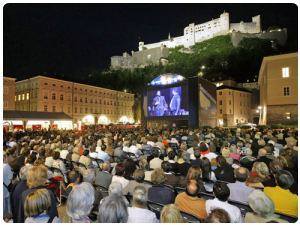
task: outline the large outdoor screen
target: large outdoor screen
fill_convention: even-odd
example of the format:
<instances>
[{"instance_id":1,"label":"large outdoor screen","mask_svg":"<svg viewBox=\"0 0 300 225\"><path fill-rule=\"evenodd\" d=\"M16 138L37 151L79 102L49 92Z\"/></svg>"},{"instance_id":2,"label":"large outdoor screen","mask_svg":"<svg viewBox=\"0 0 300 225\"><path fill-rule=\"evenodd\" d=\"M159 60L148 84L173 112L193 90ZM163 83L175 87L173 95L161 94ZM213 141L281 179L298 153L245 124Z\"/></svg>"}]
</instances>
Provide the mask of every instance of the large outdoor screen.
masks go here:
<instances>
[{"instance_id":1,"label":"large outdoor screen","mask_svg":"<svg viewBox=\"0 0 300 225\"><path fill-rule=\"evenodd\" d=\"M186 86L180 86L176 87L164 88L154 90L150 90L148 91L147 100L147 116L153 117L168 116L184 116L189 115L188 106L188 99Z\"/></svg>"}]
</instances>

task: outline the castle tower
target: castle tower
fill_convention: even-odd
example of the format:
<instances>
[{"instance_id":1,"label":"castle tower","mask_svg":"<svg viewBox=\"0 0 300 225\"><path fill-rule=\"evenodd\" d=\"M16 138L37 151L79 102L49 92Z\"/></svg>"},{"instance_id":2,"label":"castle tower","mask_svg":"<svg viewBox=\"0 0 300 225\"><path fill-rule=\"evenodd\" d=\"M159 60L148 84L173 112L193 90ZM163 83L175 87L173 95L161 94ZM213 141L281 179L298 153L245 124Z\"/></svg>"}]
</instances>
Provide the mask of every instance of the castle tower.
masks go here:
<instances>
[{"instance_id":1,"label":"castle tower","mask_svg":"<svg viewBox=\"0 0 300 225\"><path fill-rule=\"evenodd\" d=\"M139 51L142 51L144 46L144 42L139 42Z\"/></svg>"},{"instance_id":2,"label":"castle tower","mask_svg":"<svg viewBox=\"0 0 300 225\"><path fill-rule=\"evenodd\" d=\"M230 22L229 13L224 11L220 16L220 22L222 29L222 30L224 33L228 33L230 28Z\"/></svg>"},{"instance_id":3,"label":"castle tower","mask_svg":"<svg viewBox=\"0 0 300 225\"><path fill-rule=\"evenodd\" d=\"M256 32L259 33L261 32L261 19L260 15L259 15L252 17L252 23L253 21L256 25Z\"/></svg>"},{"instance_id":4,"label":"castle tower","mask_svg":"<svg viewBox=\"0 0 300 225\"><path fill-rule=\"evenodd\" d=\"M184 46L187 47L193 46L195 43L195 25L196 24L192 23L190 24L188 25L190 26L185 27L184 32L185 39L185 43Z\"/></svg>"}]
</instances>

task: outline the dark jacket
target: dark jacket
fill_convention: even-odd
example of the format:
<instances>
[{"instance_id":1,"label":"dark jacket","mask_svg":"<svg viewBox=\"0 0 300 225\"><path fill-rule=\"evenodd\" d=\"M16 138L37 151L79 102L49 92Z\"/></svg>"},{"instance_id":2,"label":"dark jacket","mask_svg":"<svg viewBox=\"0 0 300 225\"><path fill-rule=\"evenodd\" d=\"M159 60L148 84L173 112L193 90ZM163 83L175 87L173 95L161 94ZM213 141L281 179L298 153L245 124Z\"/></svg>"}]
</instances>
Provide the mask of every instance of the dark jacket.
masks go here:
<instances>
[{"instance_id":1,"label":"dark jacket","mask_svg":"<svg viewBox=\"0 0 300 225\"><path fill-rule=\"evenodd\" d=\"M14 190L12 193L11 200L11 206L13 218L13 222L15 223L18 222L18 210L20 206L22 193L28 189L27 182L26 180L23 180L19 181Z\"/></svg>"},{"instance_id":2,"label":"dark jacket","mask_svg":"<svg viewBox=\"0 0 300 225\"><path fill-rule=\"evenodd\" d=\"M214 172L217 179L217 180L226 181L224 182L234 183L235 181L234 175L234 171L232 167L228 164L227 165L221 168L222 167L218 167Z\"/></svg>"},{"instance_id":3,"label":"dark jacket","mask_svg":"<svg viewBox=\"0 0 300 225\"><path fill-rule=\"evenodd\" d=\"M163 204L163 205L168 204L174 203L175 197L175 193L172 189L162 185L153 185L148 191L148 200L153 202Z\"/></svg>"}]
</instances>

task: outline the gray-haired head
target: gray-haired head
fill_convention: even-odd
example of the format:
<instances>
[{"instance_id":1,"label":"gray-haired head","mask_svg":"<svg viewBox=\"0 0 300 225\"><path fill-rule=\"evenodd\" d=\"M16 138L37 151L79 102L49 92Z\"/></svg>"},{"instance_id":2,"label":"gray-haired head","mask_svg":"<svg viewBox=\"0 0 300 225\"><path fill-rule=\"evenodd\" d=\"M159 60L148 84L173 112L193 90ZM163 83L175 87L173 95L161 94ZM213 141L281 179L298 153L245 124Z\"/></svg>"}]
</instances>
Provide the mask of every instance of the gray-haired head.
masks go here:
<instances>
[{"instance_id":1,"label":"gray-haired head","mask_svg":"<svg viewBox=\"0 0 300 225\"><path fill-rule=\"evenodd\" d=\"M189 153L185 151L184 153L183 151L182 157L185 162L189 163L190 161L190 153Z\"/></svg>"},{"instance_id":2,"label":"gray-haired head","mask_svg":"<svg viewBox=\"0 0 300 225\"><path fill-rule=\"evenodd\" d=\"M95 170L93 169L86 169L82 171L83 179L84 182L87 182L92 184L95 180Z\"/></svg>"},{"instance_id":3,"label":"gray-haired head","mask_svg":"<svg viewBox=\"0 0 300 225\"><path fill-rule=\"evenodd\" d=\"M263 217L267 217L274 214L274 210L275 210L274 204L271 199L262 192L263 191L257 190L253 190L248 197L249 206L250 206L253 211L257 214Z\"/></svg>"},{"instance_id":4,"label":"gray-haired head","mask_svg":"<svg viewBox=\"0 0 300 225\"><path fill-rule=\"evenodd\" d=\"M94 200L94 188L90 183L84 182L80 184L75 186L74 186L73 190L70 193L67 200L67 210L66 208L67 213L72 219L79 220L89 215L90 212L93 206Z\"/></svg>"},{"instance_id":5,"label":"gray-haired head","mask_svg":"<svg viewBox=\"0 0 300 225\"><path fill-rule=\"evenodd\" d=\"M133 192L133 206L139 207L142 208L146 208L147 204L147 199L148 201L147 195L147 191L145 187L140 185L136 186Z\"/></svg>"},{"instance_id":6,"label":"gray-haired head","mask_svg":"<svg viewBox=\"0 0 300 225\"><path fill-rule=\"evenodd\" d=\"M122 195L122 184L118 182L112 182L109 186L108 191L110 196L112 194Z\"/></svg>"},{"instance_id":7,"label":"gray-haired head","mask_svg":"<svg viewBox=\"0 0 300 225\"><path fill-rule=\"evenodd\" d=\"M128 213L126 204L124 201L122 196L114 194L113 194L109 196L105 197L99 207L98 218L98 222L101 223L126 223L128 219Z\"/></svg>"}]
</instances>

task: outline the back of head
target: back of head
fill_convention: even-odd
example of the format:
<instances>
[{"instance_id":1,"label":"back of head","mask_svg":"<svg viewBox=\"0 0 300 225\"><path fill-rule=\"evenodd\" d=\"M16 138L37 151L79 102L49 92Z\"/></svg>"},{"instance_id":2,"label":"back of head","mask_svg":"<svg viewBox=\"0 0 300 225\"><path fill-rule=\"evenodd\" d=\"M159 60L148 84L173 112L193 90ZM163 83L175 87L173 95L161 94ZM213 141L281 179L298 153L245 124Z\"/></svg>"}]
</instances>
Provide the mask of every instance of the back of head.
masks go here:
<instances>
[{"instance_id":1,"label":"back of head","mask_svg":"<svg viewBox=\"0 0 300 225\"><path fill-rule=\"evenodd\" d=\"M178 208L173 204L168 204L170 205L165 205L162 210L160 216L160 222L163 223L184 223L184 221Z\"/></svg>"},{"instance_id":2,"label":"back of head","mask_svg":"<svg viewBox=\"0 0 300 225\"><path fill-rule=\"evenodd\" d=\"M260 148L262 149L259 149L258 153L258 157L261 157L266 156L268 152L265 148Z\"/></svg>"},{"instance_id":3,"label":"back of head","mask_svg":"<svg viewBox=\"0 0 300 225\"><path fill-rule=\"evenodd\" d=\"M33 217L38 215L44 212L45 210L47 213L51 206L51 198L48 190L46 189L37 189L27 195L24 204L24 213L26 217Z\"/></svg>"},{"instance_id":4,"label":"back of head","mask_svg":"<svg viewBox=\"0 0 300 225\"><path fill-rule=\"evenodd\" d=\"M279 186L284 189L289 189L292 185L294 183L294 179L292 174L289 171L285 170L279 170L276 174L276 181Z\"/></svg>"},{"instance_id":5,"label":"back of head","mask_svg":"<svg viewBox=\"0 0 300 225\"><path fill-rule=\"evenodd\" d=\"M84 182L82 183L74 186L68 197L67 202L67 213L72 219L76 219L78 220L88 216L92 208L95 199L94 192L95 192L94 188L91 183Z\"/></svg>"},{"instance_id":6,"label":"back of head","mask_svg":"<svg viewBox=\"0 0 300 225\"><path fill-rule=\"evenodd\" d=\"M128 219L128 213L126 204L124 201L122 196L117 195L113 194L103 199L103 201L100 205L99 207L98 218L98 222L101 223L126 223Z\"/></svg>"},{"instance_id":7,"label":"back of head","mask_svg":"<svg viewBox=\"0 0 300 225\"><path fill-rule=\"evenodd\" d=\"M188 171L187 176L186 175L187 180L193 180L191 179L198 180L202 177L201 176L202 172L200 167L196 166L191 166Z\"/></svg>"},{"instance_id":8,"label":"back of head","mask_svg":"<svg viewBox=\"0 0 300 225\"><path fill-rule=\"evenodd\" d=\"M194 153L194 157L197 159L199 159L201 156L200 150L195 149Z\"/></svg>"},{"instance_id":9,"label":"back of head","mask_svg":"<svg viewBox=\"0 0 300 225\"><path fill-rule=\"evenodd\" d=\"M109 189L108 187L109 194L114 194L121 195L122 193L122 184L119 182L113 182L109 185Z\"/></svg>"},{"instance_id":10,"label":"back of head","mask_svg":"<svg viewBox=\"0 0 300 225\"><path fill-rule=\"evenodd\" d=\"M255 190L251 192L248 197L248 201L249 205L254 212L260 216L265 217L267 217L273 215L275 209L273 201L263 192L259 190Z\"/></svg>"},{"instance_id":11,"label":"back of head","mask_svg":"<svg viewBox=\"0 0 300 225\"><path fill-rule=\"evenodd\" d=\"M225 157L221 156L218 156L216 160L217 160L218 166L221 167L221 168L226 166L227 164Z\"/></svg>"},{"instance_id":12,"label":"back of head","mask_svg":"<svg viewBox=\"0 0 300 225\"><path fill-rule=\"evenodd\" d=\"M123 176L125 171L125 167L123 163L118 163L115 168L116 174L118 176Z\"/></svg>"},{"instance_id":13,"label":"back of head","mask_svg":"<svg viewBox=\"0 0 300 225\"><path fill-rule=\"evenodd\" d=\"M36 166L33 166L29 169L27 177L27 184L29 188L32 188L40 186L44 186L48 178L47 169L44 165L40 165Z\"/></svg>"},{"instance_id":14,"label":"back of head","mask_svg":"<svg viewBox=\"0 0 300 225\"><path fill-rule=\"evenodd\" d=\"M187 183L186 190L186 194L192 197L197 197L200 188L198 182L195 180L188 180Z\"/></svg>"},{"instance_id":15,"label":"back of head","mask_svg":"<svg viewBox=\"0 0 300 225\"><path fill-rule=\"evenodd\" d=\"M158 168L154 170L151 175L151 182L154 184L163 184L165 182L166 178L163 170Z\"/></svg>"},{"instance_id":16,"label":"back of head","mask_svg":"<svg viewBox=\"0 0 300 225\"><path fill-rule=\"evenodd\" d=\"M213 187L213 192L216 198L221 201L227 201L230 195L230 190L227 185L226 183L222 182L216 182Z\"/></svg>"},{"instance_id":17,"label":"back of head","mask_svg":"<svg viewBox=\"0 0 300 225\"><path fill-rule=\"evenodd\" d=\"M168 157L170 160L174 160L175 156L176 156L174 151L173 150L169 152L168 153Z\"/></svg>"},{"instance_id":18,"label":"back of head","mask_svg":"<svg viewBox=\"0 0 300 225\"><path fill-rule=\"evenodd\" d=\"M148 201L147 195L147 191L144 186L139 186L141 185L137 186L136 186L133 192L133 205L137 207L143 207L143 208L147 206L147 199Z\"/></svg>"},{"instance_id":19,"label":"back of head","mask_svg":"<svg viewBox=\"0 0 300 225\"><path fill-rule=\"evenodd\" d=\"M143 182L145 177L145 173L143 169L136 169L133 174L133 177L135 181L139 182Z\"/></svg>"},{"instance_id":20,"label":"back of head","mask_svg":"<svg viewBox=\"0 0 300 225\"><path fill-rule=\"evenodd\" d=\"M163 161L161 164L161 169L162 167L163 171L167 173L172 171L172 167L170 163L167 161Z\"/></svg>"},{"instance_id":21,"label":"back of head","mask_svg":"<svg viewBox=\"0 0 300 225\"><path fill-rule=\"evenodd\" d=\"M213 209L206 219L205 222L208 223L228 223L232 222L230 220L229 214L224 210L220 208L216 208L214 209Z\"/></svg>"},{"instance_id":22,"label":"back of head","mask_svg":"<svg viewBox=\"0 0 300 225\"><path fill-rule=\"evenodd\" d=\"M110 163L109 162L105 162L101 164L102 168L103 171L107 171L108 173L110 170Z\"/></svg>"},{"instance_id":23,"label":"back of head","mask_svg":"<svg viewBox=\"0 0 300 225\"><path fill-rule=\"evenodd\" d=\"M245 182L247 179L249 175L249 171L248 169L243 167L240 167L234 170L236 180L241 182Z\"/></svg>"}]
</instances>

